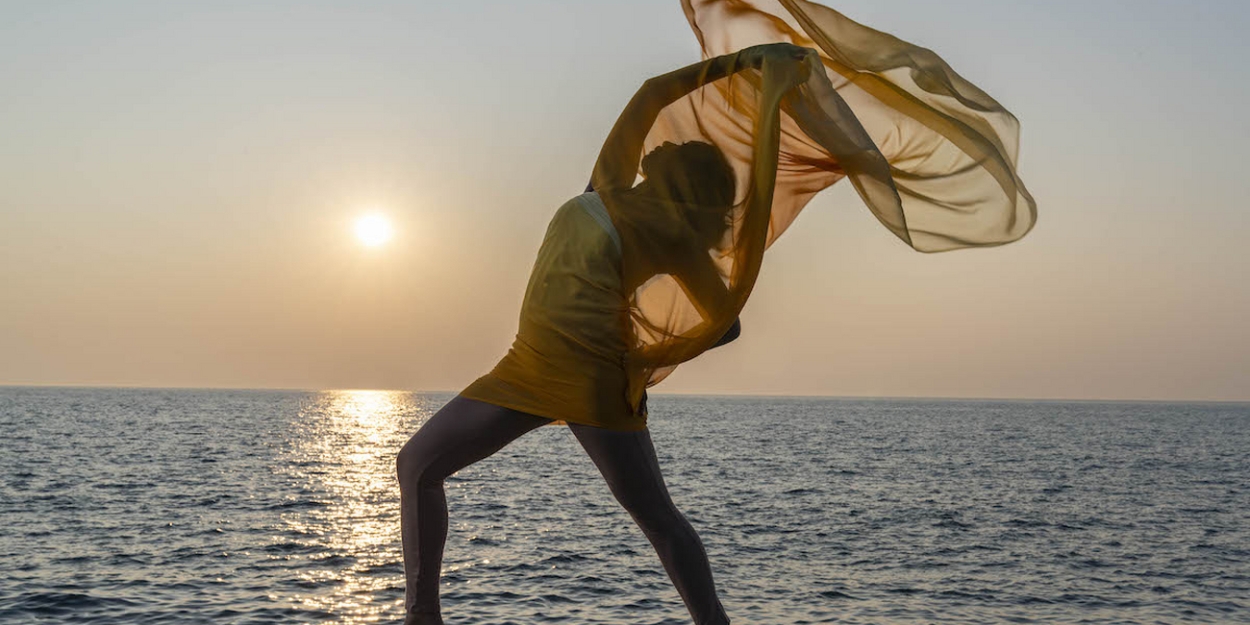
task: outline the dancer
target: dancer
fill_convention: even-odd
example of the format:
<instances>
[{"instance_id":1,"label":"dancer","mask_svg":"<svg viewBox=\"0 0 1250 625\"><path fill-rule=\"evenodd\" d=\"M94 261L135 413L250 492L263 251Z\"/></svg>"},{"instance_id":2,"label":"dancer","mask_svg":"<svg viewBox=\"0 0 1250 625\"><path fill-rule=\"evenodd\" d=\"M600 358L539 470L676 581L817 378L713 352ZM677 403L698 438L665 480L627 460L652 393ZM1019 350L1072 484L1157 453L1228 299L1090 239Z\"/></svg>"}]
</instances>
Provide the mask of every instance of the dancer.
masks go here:
<instances>
[{"instance_id":1,"label":"dancer","mask_svg":"<svg viewBox=\"0 0 1250 625\"><path fill-rule=\"evenodd\" d=\"M622 113L599 154L589 191L566 202L551 220L524 296L517 338L504 359L430 418L402 449L398 457L406 586L406 624L442 624L437 587L448 522L443 479L539 426L566 422L622 504L649 539L697 625L728 623L700 539L667 494L647 427L646 387L663 379L674 367L738 336L738 316L754 284L764 252L816 192L847 176L886 228L921 252L1000 244L1019 238L1031 228L1036 209L1015 172L1015 118L927 51L857 24L826 7L804 2L729 2L685 0L686 12L709 59L646 81ZM749 40L756 45L713 57L707 51Z\"/></svg>"},{"instance_id":2,"label":"dancer","mask_svg":"<svg viewBox=\"0 0 1250 625\"><path fill-rule=\"evenodd\" d=\"M538 255L523 302L518 336L511 350L491 373L476 381L429 419L400 452L398 462L407 589L406 604L408 623L439 624L438 577L448 524L443 479L466 466L488 456L525 433L556 420L565 421L606 480L612 492L648 537L697 624L729 623L717 597L710 567L698 536L668 496L646 424L645 400L635 410L627 400L626 358L631 340L628 295L651 277L661 273L676 276L708 312L726 310L729 294L707 250L725 236L735 193L734 174L722 152L705 142L660 145L641 161L646 180L628 191L638 202L692 209L657 216L650 225L664 246L633 272L625 272L623 241L598 193L592 191L574 198L556 212ZM779 43L687 67L648 82L631 103L626 115L654 113L709 80L760 65L767 58L798 65L810 51ZM642 149L641 138L614 133L609 142L631 143L623 149ZM737 338L737 325L721 335L720 345Z\"/></svg>"}]
</instances>

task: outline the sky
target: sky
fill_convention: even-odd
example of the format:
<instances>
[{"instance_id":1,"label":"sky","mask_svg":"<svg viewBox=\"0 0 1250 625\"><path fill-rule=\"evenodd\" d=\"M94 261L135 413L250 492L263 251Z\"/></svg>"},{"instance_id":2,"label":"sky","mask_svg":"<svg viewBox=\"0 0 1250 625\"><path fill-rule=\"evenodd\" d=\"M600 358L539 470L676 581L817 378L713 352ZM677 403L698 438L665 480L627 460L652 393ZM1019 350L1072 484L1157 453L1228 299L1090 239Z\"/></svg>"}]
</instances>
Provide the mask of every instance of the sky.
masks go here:
<instances>
[{"instance_id":1,"label":"sky","mask_svg":"<svg viewBox=\"0 0 1250 625\"><path fill-rule=\"evenodd\" d=\"M34 0L0 3L0 384L458 390L491 368L511 344L529 270L551 214L584 186L603 139L626 101L645 78L699 60L699 49L676 0L408 2L76 2ZM1023 124L1020 173L1039 204L1039 224L1025 239L1010 246L927 255L914 252L875 222L848 184L818 196L770 251L742 319L742 339L682 366L656 392L863 396L1250 401L1249 176L1243 170L1249 124L1250 3L1220 0L1003 2L992 0L862 0L830 3L854 19L932 49L1016 114ZM353 220L372 211L394 222L394 238L375 249L353 237Z\"/></svg>"}]
</instances>

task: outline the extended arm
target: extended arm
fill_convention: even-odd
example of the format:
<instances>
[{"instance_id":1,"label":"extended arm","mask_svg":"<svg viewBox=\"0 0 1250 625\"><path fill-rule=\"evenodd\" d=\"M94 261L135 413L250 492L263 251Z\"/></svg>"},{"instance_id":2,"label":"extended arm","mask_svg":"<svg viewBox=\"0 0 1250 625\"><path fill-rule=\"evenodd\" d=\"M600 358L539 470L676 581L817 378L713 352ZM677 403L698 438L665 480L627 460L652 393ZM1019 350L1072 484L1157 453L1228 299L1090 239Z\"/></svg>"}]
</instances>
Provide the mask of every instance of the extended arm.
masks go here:
<instances>
[{"instance_id":1,"label":"extended arm","mask_svg":"<svg viewBox=\"0 0 1250 625\"><path fill-rule=\"evenodd\" d=\"M705 328L716 320L725 318L732 303L731 295L714 263L705 250L692 250L668 268L669 274L683 290L703 320L686 332L697 334L706 332ZM654 361L658 357L670 356L669 347L663 342L640 348L635 355L643 361ZM705 349L722 346L738 338L740 331L740 321L735 318L733 324L725 330L715 343ZM678 361L695 356L691 354Z\"/></svg>"},{"instance_id":2,"label":"extended arm","mask_svg":"<svg viewBox=\"0 0 1250 625\"><path fill-rule=\"evenodd\" d=\"M633 186L647 133L660 113L665 107L705 84L722 78L742 69L739 52L699 62L647 80L642 85L620 115L603 146L592 176L592 185L597 190L627 189Z\"/></svg>"},{"instance_id":3,"label":"extended arm","mask_svg":"<svg viewBox=\"0 0 1250 625\"><path fill-rule=\"evenodd\" d=\"M598 191L627 189L633 186L647 133L662 110L670 104L705 85L745 69L759 69L767 57L801 59L807 51L791 44L766 44L746 48L738 52L702 61L647 80L630 101L618 119L604 144L593 173L591 186Z\"/></svg>"},{"instance_id":4,"label":"extended arm","mask_svg":"<svg viewBox=\"0 0 1250 625\"><path fill-rule=\"evenodd\" d=\"M714 320L724 319L732 303L731 295L719 271L705 250L693 250L692 254L673 267L673 276L685 292L703 319L702 325L711 324ZM721 346L737 338L740 331L740 323L736 318L734 322L711 348Z\"/></svg>"}]
</instances>

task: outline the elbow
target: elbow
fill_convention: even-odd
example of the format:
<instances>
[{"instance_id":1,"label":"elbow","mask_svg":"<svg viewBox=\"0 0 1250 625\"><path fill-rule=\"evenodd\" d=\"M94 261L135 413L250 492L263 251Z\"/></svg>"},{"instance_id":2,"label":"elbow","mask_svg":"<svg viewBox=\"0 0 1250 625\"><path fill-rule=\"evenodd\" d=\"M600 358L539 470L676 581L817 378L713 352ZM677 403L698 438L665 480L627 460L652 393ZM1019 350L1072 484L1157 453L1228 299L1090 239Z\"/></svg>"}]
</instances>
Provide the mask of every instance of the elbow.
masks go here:
<instances>
[{"instance_id":1,"label":"elbow","mask_svg":"<svg viewBox=\"0 0 1250 625\"><path fill-rule=\"evenodd\" d=\"M735 319L735 321L722 337L712 346L715 347L719 347L729 343L740 337L741 327L740 319Z\"/></svg>"},{"instance_id":2,"label":"elbow","mask_svg":"<svg viewBox=\"0 0 1250 625\"><path fill-rule=\"evenodd\" d=\"M655 107L657 96L662 84L654 76L643 81L635 93L632 104L636 104L640 108L650 109Z\"/></svg>"}]
</instances>

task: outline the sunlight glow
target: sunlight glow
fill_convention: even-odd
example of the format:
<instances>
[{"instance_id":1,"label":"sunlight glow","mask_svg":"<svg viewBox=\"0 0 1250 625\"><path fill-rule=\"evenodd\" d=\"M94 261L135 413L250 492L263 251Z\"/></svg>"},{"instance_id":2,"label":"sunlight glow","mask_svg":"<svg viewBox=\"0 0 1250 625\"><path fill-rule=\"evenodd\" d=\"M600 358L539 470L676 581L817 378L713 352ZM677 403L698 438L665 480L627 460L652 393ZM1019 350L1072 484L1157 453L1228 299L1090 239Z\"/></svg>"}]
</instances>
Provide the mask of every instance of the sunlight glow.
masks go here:
<instances>
[{"instance_id":1,"label":"sunlight glow","mask_svg":"<svg viewBox=\"0 0 1250 625\"><path fill-rule=\"evenodd\" d=\"M355 223L355 232L358 239L368 247L378 247L385 243L392 237L393 231L390 221L384 215L373 213L358 218Z\"/></svg>"},{"instance_id":2,"label":"sunlight glow","mask_svg":"<svg viewBox=\"0 0 1250 625\"><path fill-rule=\"evenodd\" d=\"M412 418L434 413L410 393L373 390L337 390L310 394L301 400L296 419L303 433L285 448L280 472L302 495L292 500L316 505L292 506L280 514L286 543L294 543L300 553L281 555L304 590L273 592L274 602L303 610L311 609L334 614L336 623L363 625L383 622L386 615L402 611L402 573L397 572L400 545L398 506L391 502L396 497L395 454L420 423ZM303 556L305 552L336 555L329 561Z\"/></svg>"}]
</instances>

